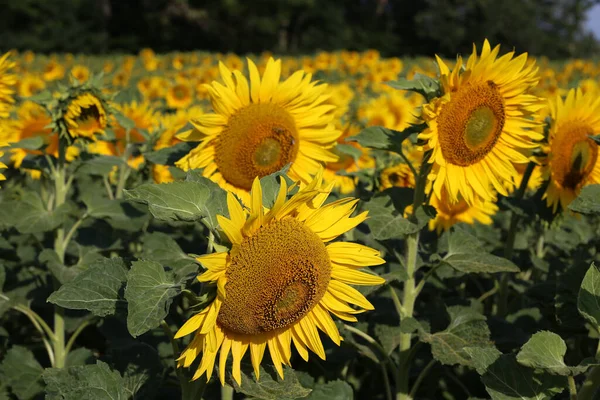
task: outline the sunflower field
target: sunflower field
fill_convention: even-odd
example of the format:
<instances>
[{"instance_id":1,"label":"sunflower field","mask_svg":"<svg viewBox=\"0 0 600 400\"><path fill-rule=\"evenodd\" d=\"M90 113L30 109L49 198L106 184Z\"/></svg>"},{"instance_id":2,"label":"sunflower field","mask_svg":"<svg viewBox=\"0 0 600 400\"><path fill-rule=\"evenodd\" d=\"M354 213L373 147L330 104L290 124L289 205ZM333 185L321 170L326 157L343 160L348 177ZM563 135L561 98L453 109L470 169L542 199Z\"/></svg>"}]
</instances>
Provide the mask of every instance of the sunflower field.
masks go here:
<instances>
[{"instance_id":1,"label":"sunflower field","mask_svg":"<svg viewBox=\"0 0 600 400\"><path fill-rule=\"evenodd\" d=\"M0 399L185 399L306 399L310 400L393 399L593 400L600 386L600 64L587 60L553 61L508 51L486 41L474 44L472 53L449 60L437 57L409 59L383 58L376 50L324 52L302 57L192 52L157 54L146 48L136 56L45 55L13 51L0 57L0 174Z\"/></svg>"}]
</instances>

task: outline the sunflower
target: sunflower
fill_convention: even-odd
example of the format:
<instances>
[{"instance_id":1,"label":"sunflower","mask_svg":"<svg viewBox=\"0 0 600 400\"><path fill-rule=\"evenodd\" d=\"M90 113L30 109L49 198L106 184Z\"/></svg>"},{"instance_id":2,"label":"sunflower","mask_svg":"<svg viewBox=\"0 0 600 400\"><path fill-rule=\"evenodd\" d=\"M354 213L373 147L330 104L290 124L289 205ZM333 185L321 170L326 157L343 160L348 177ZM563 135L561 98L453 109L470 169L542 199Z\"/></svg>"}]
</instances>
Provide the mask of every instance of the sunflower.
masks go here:
<instances>
[{"instance_id":1,"label":"sunflower","mask_svg":"<svg viewBox=\"0 0 600 400\"><path fill-rule=\"evenodd\" d=\"M430 204L436 209L437 213L435 218L429 221L429 230L436 230L438 234L448 229L455 224L461 222L469 224L476 222L487 225L493 222L491 217L498 211L498 206L492 201L483 200L476 198L473 204L468 204L463 198L454 203L450 202L446 189L442 187L442 197L438 198L433 192L430 198Z\"/></svg>"},{"instance_id":2,"label":"sunflower","mask_svg":"<svg viewBox=\"0 0 600 400\"><path fill-rule=\"evenodd\" d=\"M107 117L105 109L101 102L97 97L90 93L83 93L71 101L67 108L65 119L70 136L74 138L79 137L85 137L91 139L95 139L95 134L104 134L104 130L107 125Z\"/></svg>"},{"instance_id":3,"label":"sunflower","mask_svg":"<svg viewBox=\"0 0 600 400\"><path fill-rule=\"evenodd\" d=\"M0 57L0 118L4 118L8 117L10 108L14 101L13 95L14 91L12 87L15 85L17 80L16 75L9 73L9 71L15 67L15 63L8 59L10 53L7 53Z\"/></svg>"},{"instance_id":4,"label":"sunflower","mask_svg":"<svg viewBox=\"0 0 600 400\"><path fill-rule=\"evenodd\" d=\"M135 127L129 131L129 139L130 143L141 143L146 141L146 138L141 131L142 130L152 133L158 123L158 115L148 102L139 103L135 101L127 104L118 104L114 107L125 116L132 121ZM96 141L88 145L88 149L90 153L117 156L123 156L127 142L127 130L115 120L112 124L115 135L115 141ZM137 169L144 160L144 156L133 156L128 160L128 164L133 168Z\"/></svg>"},{"instance_id":5,"label":"sunflower","mask_svg":"<svg viewBox=\"0 0 600 400\"><path fill-rule=\"evenodd\" d=\"M9 121L4 127L1 133L2 141L13 143L19 142L24 139L35 137L42 137L46 146L44 150L31 150L19 148L10 149L11 157L11 161L15 168L20 168L24 159L28 154L37 155L47 154L58 158L58 148L59 142L58 133L52 131L48 126L53 120L45 108L36 103L27 101L20 105L17 111L17 119ZM76 146L68 146L66 153L66 160L70 162L78 156L79 152ZM38 179L41 175L40 171L36 170L26 170L33 178Z\"/></svg>"},{"instance_id":6,"label":"sunflower","mask_svg":"<svg viewBox=\"0 0 600 400\"><path fill-rule=\"evenodd\" d=\"M82 65L75 65L71 70L71 75L77 80L82 83L88 80L90 75L90 72L88 68Z\"/></svg>"},{"instance_id":7,"label":"sunflower","mask_svg":"<svg viewBox=\"0 0 600 400\"><path fill-rule=\"evenodd\" d=\"M378 251L356 243L331 242L340 235L356 226L367 218L367 212L351 217L357 203L355 199L346 198L324 205L332 187L321 188L322 179L319 172L315 179L286 201L287 188L284 179L277 198L271 210L265 210L262 204L262 189L257 177L252 184L250 209L245 210L232 193L228 193L229 219L218 215L219 224L233 245L230 251L204 255L196 259L208 270L197 277L199 281L214 283L217 287L217 296L207 308L190 318L177 332L176 339L194 333L193 339L178 359L178 367L189 367L202 351L203 355L193 380L205 373L209 380L219 351L219 371L221 383L224 384L226 362L230 351L233 357L232 376L237 383L241 383L240 362L248 350L257 379L259 378L259 367L267 347L278 374L283 378L282 364L290 365L292 343L302 358L307 361L310 350L325 360L325 353L317 328L322 331L339 346L341 337L330 313L346 321L356 321L355 314L374 309L367 299L350 285L378 285L385 282L381 277L359 271L361 267L384 264Z\"/></svg>"},{"instance_id":8,"label":"sunflower","mask_svg":"<svg viewBox=\"0 0 600 400\"><path fill-rule=\"evenodd\" d=\"M563 210L579 193L582 187L589 184L600 183L600 161L598 145L588 136L597 134L600 130L600 98L597 93L591 92L583 94L580 89L576 90L571 89L564 101L558 96L550 103L552 120L546 152L548 156L543 169L543 175L549 182L545 196L548 206L557 212L559 204Z\"/></svg>"},{"instance_id":9,"label":"sunflower","mask_svg":"<svg viewBox=\"0 0 600 400\"><path fill-rule=\"evenodd\" d=\"M61 79L64 77L65 72L65 68L55 59L51 59L45 66L42 75L44 80L48 82Z\"/></svg>"},{"instance_id":10,"label":"sunflower","mask_svg":"<svg viewBox=\"0 0 600 400\"><path fill-rule=\"evenodd\" d=\"M444 95L423 106L423 118L429 127L418 136L427 142L426 148L433 151L429 162L433 164L429 179L433 181L433 190L439 199L442 195L442 188L445 187L450 201L457 202L461 196L468 204L473 204L477 196L490 202L495 196L494 190L507 196L505 182L513 182L517 174L514 164L526 163L530 160L522 152L539 146L534 141L543 139L543 135L534 129L538 124L530 117L543 107L540 99L528 93L538 83L537 68L534 62L527 63L527 53L514 58L514 51L497 58L500 47L491 48L486 39L479 57L475 46L464 71L461 75L462 60L459 56L452 73L442 60L437 56L441 83Z\"/></svg>"},{"instance_id":11,"label":"sunflower","mask_svg":"<svg viewBox=\"0 0 600 400\"><path fill-rule=\"evenodd\" d=\"M0 158L4 156L4 153L3 148L7 147L9 144L5 142L0 141ZM0 161L0 169L6 169L7 167L4 163ZM1 172L0 175L0 181L6 180L6 178ZM0 124L0 135L2 135L2 127Z\"/></svg>"},{"instance_id":12,"label":"sunflower","mask_svg":"<svg viewBox=\"0 0 600 400\"><path fill-rule=\"evenodd\" d=\"M396 130L401 131L407 128L412 124L418 123L418 119L414 109L420 105L416 96L407 97L403 92L395 91L383 95L365 104L359 108L358 113L359 118L365 122L366 126L382 126Z\"/></svg>"},{"instance_id":13,"label":"sunflower","mask_svg":"<svg viewBox=\"0 0 600 400\"><path fill-rule=\"evenodd\" d=\"M379 179L380 181L380 189L383 190L393 187L415 188L415 178L413 173L408 164L404 163L400 163L393 166L385 168L381 171Z\"/></svg>"},{"instance_id":14,"label":"sunflower","mask_svg":"<svg viewBox=\"0 0 600 400\"><path fill-rule=\"evenodd\" d=\"M43 79L36 75L31 74L27 74L21 78L18 84L18 90L19 96L24 97L30 97L40 92L46 88L46 84Z\"/></svg>"},{"instance_id":15,"label":"sunflower","mask_svg":"<svg viewBox=\"0 0 600 400\"><path fill-rule=\"evenodd\" d=\"M192 95L193 92L191 87L185 83L177 83L169 88L166 94L166 98L167 106L171 108L179 109L188 107L192 103L193 99Z\"/></svg>"},{"instance_id":16,"label":"sunflower","mask_svg":"<svg viewBox=\"0 0 600 400\"><path fill-rule=\"evenodd\" d=\"M255 63L248 59L250 82L237 70L232 73L223 63L218 64L224 85L216 81L207 86L215 114L206 114L190 122L199 130L180 136L181 140L202 142L183 158L177 162L177 166L185 170L203 167L203 174L217 183L226 190L233 191L246 202L249 198L249 192L254 178L268 175L291 163L288 174L293 179L308 183L323 163L337 161L337 156L328 149L333 147L341 133L332 124L334 105L324 103L330 98L326 92L327 86L311 82L312 75L299 70L280 83L281 60L276 61L270 58L261 79Z\"/></svg>"}]
</instances>

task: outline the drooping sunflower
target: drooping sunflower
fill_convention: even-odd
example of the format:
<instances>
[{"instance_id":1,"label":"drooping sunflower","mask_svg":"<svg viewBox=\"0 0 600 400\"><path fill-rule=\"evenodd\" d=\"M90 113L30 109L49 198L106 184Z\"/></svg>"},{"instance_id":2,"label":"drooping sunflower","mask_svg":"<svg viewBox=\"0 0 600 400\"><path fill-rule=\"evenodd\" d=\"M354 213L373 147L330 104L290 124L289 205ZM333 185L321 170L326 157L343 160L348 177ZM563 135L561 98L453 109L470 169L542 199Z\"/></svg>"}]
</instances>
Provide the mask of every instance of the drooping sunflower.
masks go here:
<instances>
[{"instance_id":1,"label":"drooping sunflower","mask_svg":"<svg viewBox=\"0 0 600 400\"><path fill-rule=\"evenodd\" d=\"M400 163L386 168L381 171L379 179L380 183L380 189L383 190L393 187L415 188L415 178L413 173L409 166L405 163Z\"/></svg>"},{"instance_id":2,"label":"drooping sunflower","mask_svg":"<svg viewBox=\"0 0 600 400\"><path fill-rule=\"evenodd\" d=\"M8 59L10 53L6 53L0 57L0 118L8 118L10 108L14 101L13 95L14 93L13 86L15 85L17 80L16 75L9 72L16 64Z\"/></svg>"},{"instance_id":3,"label":"drooping sunflower","mask_svg":"<svg viewBox=\"0 0 600 400\"><path fill-rule=\"evenodd\" d=\"M341 133L332 124L334 105L324 103L328 100L327 87L311 81L312 75L301 70L294 73L285 81L280 82L281 60L276 61L271 58L267 64L262 79L255 64L248 59L250 83L238 69L232 72L223 63L218 64L224 84L215 81L207 87L215 114L206 114L190 122L198 129L180 137L184 141L202 141L199 145L178 162L177 166L185 170L203 167L203 174L227 190L233 191L245 201L249 199L249 194L254 178L268 175L291 163L288 174L293 179L308 183L312 176L324 163L337 161L337 156L328 150L333 147Z\"/></svg>"},{"instance_id":4,"label":"drooping sunflower","mask_svg":"<svg viewBox=\"0 0 600 400\"><path fill-rule=\"evenodd\" d=\"M556 212L559 206L563 209L578 195L582 187L589 184L600 183L600 167L599 146L588 136L597 134L600 130L600 97L594 91L583 94L580 89L570 89L564 102L560 96L550 103L552 120L547 148L546 146L547 159L543 169L543 177L550 182L544 196L548 205Z\"/></svg>"},{"instance_id":5,"label":"drooping sunflower","mask_svg":"<svg viewBox=\"0 0 600 400\"><path fill-rule=\"evenodd\" d=\"M232 193L228 193L229 218L217 216L220 225L232 244L231 251L204 255L196 259L208 270L197 277L199 281L217 283L217 296L209 306L189 319L177 332L176 339L194 333L193 338L178 360L178 367L189 367L202 352L202 358L193 380L205 374L209 380L219 353L220 381L224 384L226 362L230 351L233 357L232 376L240 384L240 362L249 349L254 372L259 378L259 367L267 348L276 371L283 377L282 365L290 365L292 343L302 358L307 361L310 350L325 360L325 354L318 330L322 331L339 345L341 337L330 313L346 321L356 321L355 314L374 308L365 297L349 285L378 285L385 282L381 277L359 271L361 267L384 264L377 250L356 243L331 241L368 218L366 212L351 217L358 200L347 198L323 205L332 187L322 188L322 179L319 172L315 179L286 201L287 189L284 179L275 203L270 210L265 210L262 203L262 190L258 178L254 179L249 209L244 209Z\"/></svg>"},{"instance_id":6,"label":"drooping sunflower","mask_svg":"<svg viewBox=\"0 0 600 400\"><path fill-rule=\"evenodd\" d=\"M489 201L476 198L472 204L468 204L463 198L454 203L450 202L445 188L442 188L442 197L438 198L433 192L430 198L430 204L436 209L437 213L435 218L429 221L429 230L436 230L438 234L448 229L455 224L461 222L469 224L476 222L487 225L493 222L491 217L498 211L498 207L493 201Z\"/></svg>"},{"instance_id":7,"label":"drooping sunflower","mask_svg":"<svg viewBox=\"0 0 600 400\"><path fill-rule=\"evenodd\" d=\"M522 151L538 147L535 141L542 140L543 136L536 128L538 124L530 117L544 106L540 99L529 93L538 81L537 68L534 62L528 63L527 52L514 58L514 51L498 57L500 47L491 48L487 39L479 56L475 47L466 64L465 70L461 74L462 58L459 56L453 71L437 56L443 95L424 105L422 117L429 127L418 136L427 142L426 148L434 150L429 162L433 164L429 179L433 181L433 190L438 197L442 196L442 187L446 188L450 202L457 202L460 196L471 205L477 196L490 201L495 197L495 191L507 196L505 182L513 182L517 172L513 164L525 163L529 161Z\"/></svg>"},{"instance_id":8,"label":"drooping sunflower","mask_svg":"<svg viewBox=\"0 0 600 400\"><path fill-rule=\"evenodd\" d=\"M67 111L65 115L65 119L70 136L74 138L83 137L90 139L95 139L96 135L105 133L104 130L107 125L107 118L106 111L101 101L91 93L86 92L79 95L71 101L67 107Z\"/></svg>"}]
</instances>

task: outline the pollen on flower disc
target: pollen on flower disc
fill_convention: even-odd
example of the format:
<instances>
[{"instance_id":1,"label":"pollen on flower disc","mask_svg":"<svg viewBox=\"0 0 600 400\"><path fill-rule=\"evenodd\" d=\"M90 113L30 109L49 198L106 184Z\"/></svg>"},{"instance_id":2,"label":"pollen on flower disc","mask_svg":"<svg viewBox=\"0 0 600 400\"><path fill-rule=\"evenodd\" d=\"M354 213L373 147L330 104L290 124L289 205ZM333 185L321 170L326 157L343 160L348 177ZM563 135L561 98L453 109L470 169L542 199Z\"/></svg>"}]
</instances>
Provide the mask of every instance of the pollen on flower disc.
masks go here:
<instances>
[{"instance_id":1,"label":"pollen on flower disc","mask_svg":"<svg viewBox=\"0 0 600 400\"><path fill-rule=\"evenodd\" d=\"M287 327L302 318L321 300L327 288L331 273L331 265L328 253L322 240L301 222L292 218L270 223L251 236L244 239L232 258L226 274L225 297L218 316L218 322L225 330L240 334L256 335Z\"/></svg>"},{"instance_id":2,"label":"pollen on flower disc","mask_svg":"<svg viewBox=\"0 0 600 400\"><path fill-rule=\"evenodd\" d=\"M297 129L293 118L288 112L276 104L270 103L258 103L249 105L241 109L231 116L228 124L217 140L215 147L215 161L219 170L227 182L239 188L250 190L253 180L257 177L262 177L278 171L287 164L294 161L298 152L299 141Z\"/></svg>"},{"instance_id":3,"label":"pollen on flower disc","mask_svg":"<svg viewBox=\"0 0 600 400\"><path fill-rule=\"evenodd\" d=\"M450 163L461 166L468 166L476 163L485 157L494 147L502 132L506 119L504 101L502 96L493 82L489 81L462 86L457 92L452 94L452 100L444 105L438 119L438 128L441 150L444 157Z\"/></svg>"}]
</instances>

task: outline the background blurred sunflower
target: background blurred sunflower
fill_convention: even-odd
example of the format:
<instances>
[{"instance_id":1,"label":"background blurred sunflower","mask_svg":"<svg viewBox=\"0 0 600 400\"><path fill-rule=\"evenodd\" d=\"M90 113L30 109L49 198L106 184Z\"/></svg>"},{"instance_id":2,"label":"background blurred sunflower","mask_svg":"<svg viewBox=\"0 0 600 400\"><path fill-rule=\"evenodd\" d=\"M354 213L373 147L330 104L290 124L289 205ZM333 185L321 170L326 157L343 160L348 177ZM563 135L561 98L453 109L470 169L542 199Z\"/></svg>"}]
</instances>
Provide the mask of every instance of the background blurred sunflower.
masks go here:
<instances>
[{"instance_id":1,"label":"background blurred sunflower","mask_svg":"<svg viewBox=\"0 0 600 400\"><path fill-rule=\"evenodd\" d=\"M514 182L517 172L513 164L528 163L528 159L522 152L539 146L534 142L543 139L543 135L534 129L538 125L529 117L544 106L539 99L528 93L538 82L537 68L533 62L527 64L527 53L514 58L514 51L497 58L500 46L491 49L487 39L479 56L475 47L467 62L465 70L461 74L462 60L459 56L452 73L441 58L437 58L444 95L423 106L423 117L429 128L418 136L427 142L426 148L434 150L429 162L434 164L429 178L434 181L433 190L438 198L442 198L442 187L446 188L449 201L457 202L460 195L468 204L473 204L477 195L490 202L495 196L494 190L507 196L506 182Z\"/></svg>"},{"instance_id":2,"label":"background blurred sunflower","mask_svg":"<svg viewBox=\"0 0 600 400\"><path fill-rule=\"evenodd\" d=\"M366 219L367 212L351 217L358 200L346 198L324 205L332 187L322 188L322 178L318 173L316 179L286 201L287 187L283 178L277 200L266 214L262 202L262 190L258 178L253 183L249 210L244 209L232 194L228 193L229 219L218 215L219 224L233 245L230 251L203 255L197 260L208 270L197 278L202 282L211 282L217 285L217 296L209 306L189 319L177 332L176 338L194 333L194 337L179 359L178 366L189 367L201 352L202 359L193 379L197 379L205 373L209 380L219 351L219 370L221 383L224 384L225 368L229 352L233 357L233 377L237 383L241 383L240 362L248 350L257 379L261 362L267 347L277 372L283 378L282 364L290 365L292 343L302 358L307 361L309 349L324 360L326 355L317 329L325 332L336 344L340 344L341 336L330 314L347 321L356 321L355 314L373 309L371 303L351 285L377 285L385 282L382 278L357 270L362 267L385 263L377 250L356 243L330 242Z\"/></svg>"},{"instance_id":3,"label":"background blurred sunflower","mask_svg":"<svg viewBox=\"0 0 600 400\"><path fill-rule=\"evenodd\" d=\"M549 141L546 149L547 159L543 168L543 177L549 181L545 196L548 205L556 212L559 206L563 209L578 195L582 187L588 184L600 183L600 159L598 155L598 145L588 136L600 133L600 98L596 92L592 91L584 94L580 89L571 89L564 101L558 95L550 104L552 121L549 136Z\"/></svg>"},{"instance_id":4,"label":"background blurred sunflower","mask_svg":"<svg viewBox=\"0 0 600 400\"><path fill-rule=\"evenodd\" d=\"M90 93L84 93L79 95L71 101L67 107L67 111L65 115L65 119L70 136L74 138L79 137L85 137L89 139L95 139L95 135L100 134L104 134L104 130L107 125L107 118L106 111L102 103L97 97Z\"/></svg>"},{"instance_id":5,"label":"background blurred sunflower","mask_svg":"<svg viewBox=\"0 0 600 400\"><path fill-rule=\"evenodd\" d=\"M8 59L10 53L7 53L0 57L0 118L4 118L8 117L9 111L11 106L14 102L13 94L14 94L13 86L15 85L17 80L16 75L10 73L10 70L15 67L15 63Z\"/></svg>"},{"instance_id":6,"label":"background blurred sunflower","mask_svg":"<svg viewBox=\"0 0 600 400\"><path fill-rule=\"evenodd\" d=\"M202 141L199 145L176 164L184 170L203 168L203 175L210 178L226 190L234 191L246 201L254 178L266 176L279 170L291 162L289 177L307 183L323 163L337 161L337 156L328 150L334 146L341 133L332 124L334 105L325 104L328 99L327 86L311 82L312 75L299 70L280 83L281 62L270 58L261 79L255 63L248 59L250 82L237 70L232 72L221 62L219 67L224 85L216 81L207 87L215 114L206 114L192 121L197 130L179 137L187 141Z\"/></svg>"},{"instance_id":7,"label":"background blurred sunflower","mask_svg":"<svg viewBox=\"0 0 600 400\"><path fill-rule=\"evenodd\" d=\"M437 213L435 218L429 221L429 230L435 230L439 233L448 229L455 224L461 222L471 224L478 222L482 224L488 225L493 222L491 217L498 211L498 207L494 201L489 201L476 198L472 204L468 204L463 198L453 203L448 200L448 196L445 188L442 188L442 196L440 199L433 193L430 198L430 205L436 208Z\"/></svg>"}]
</instances>

